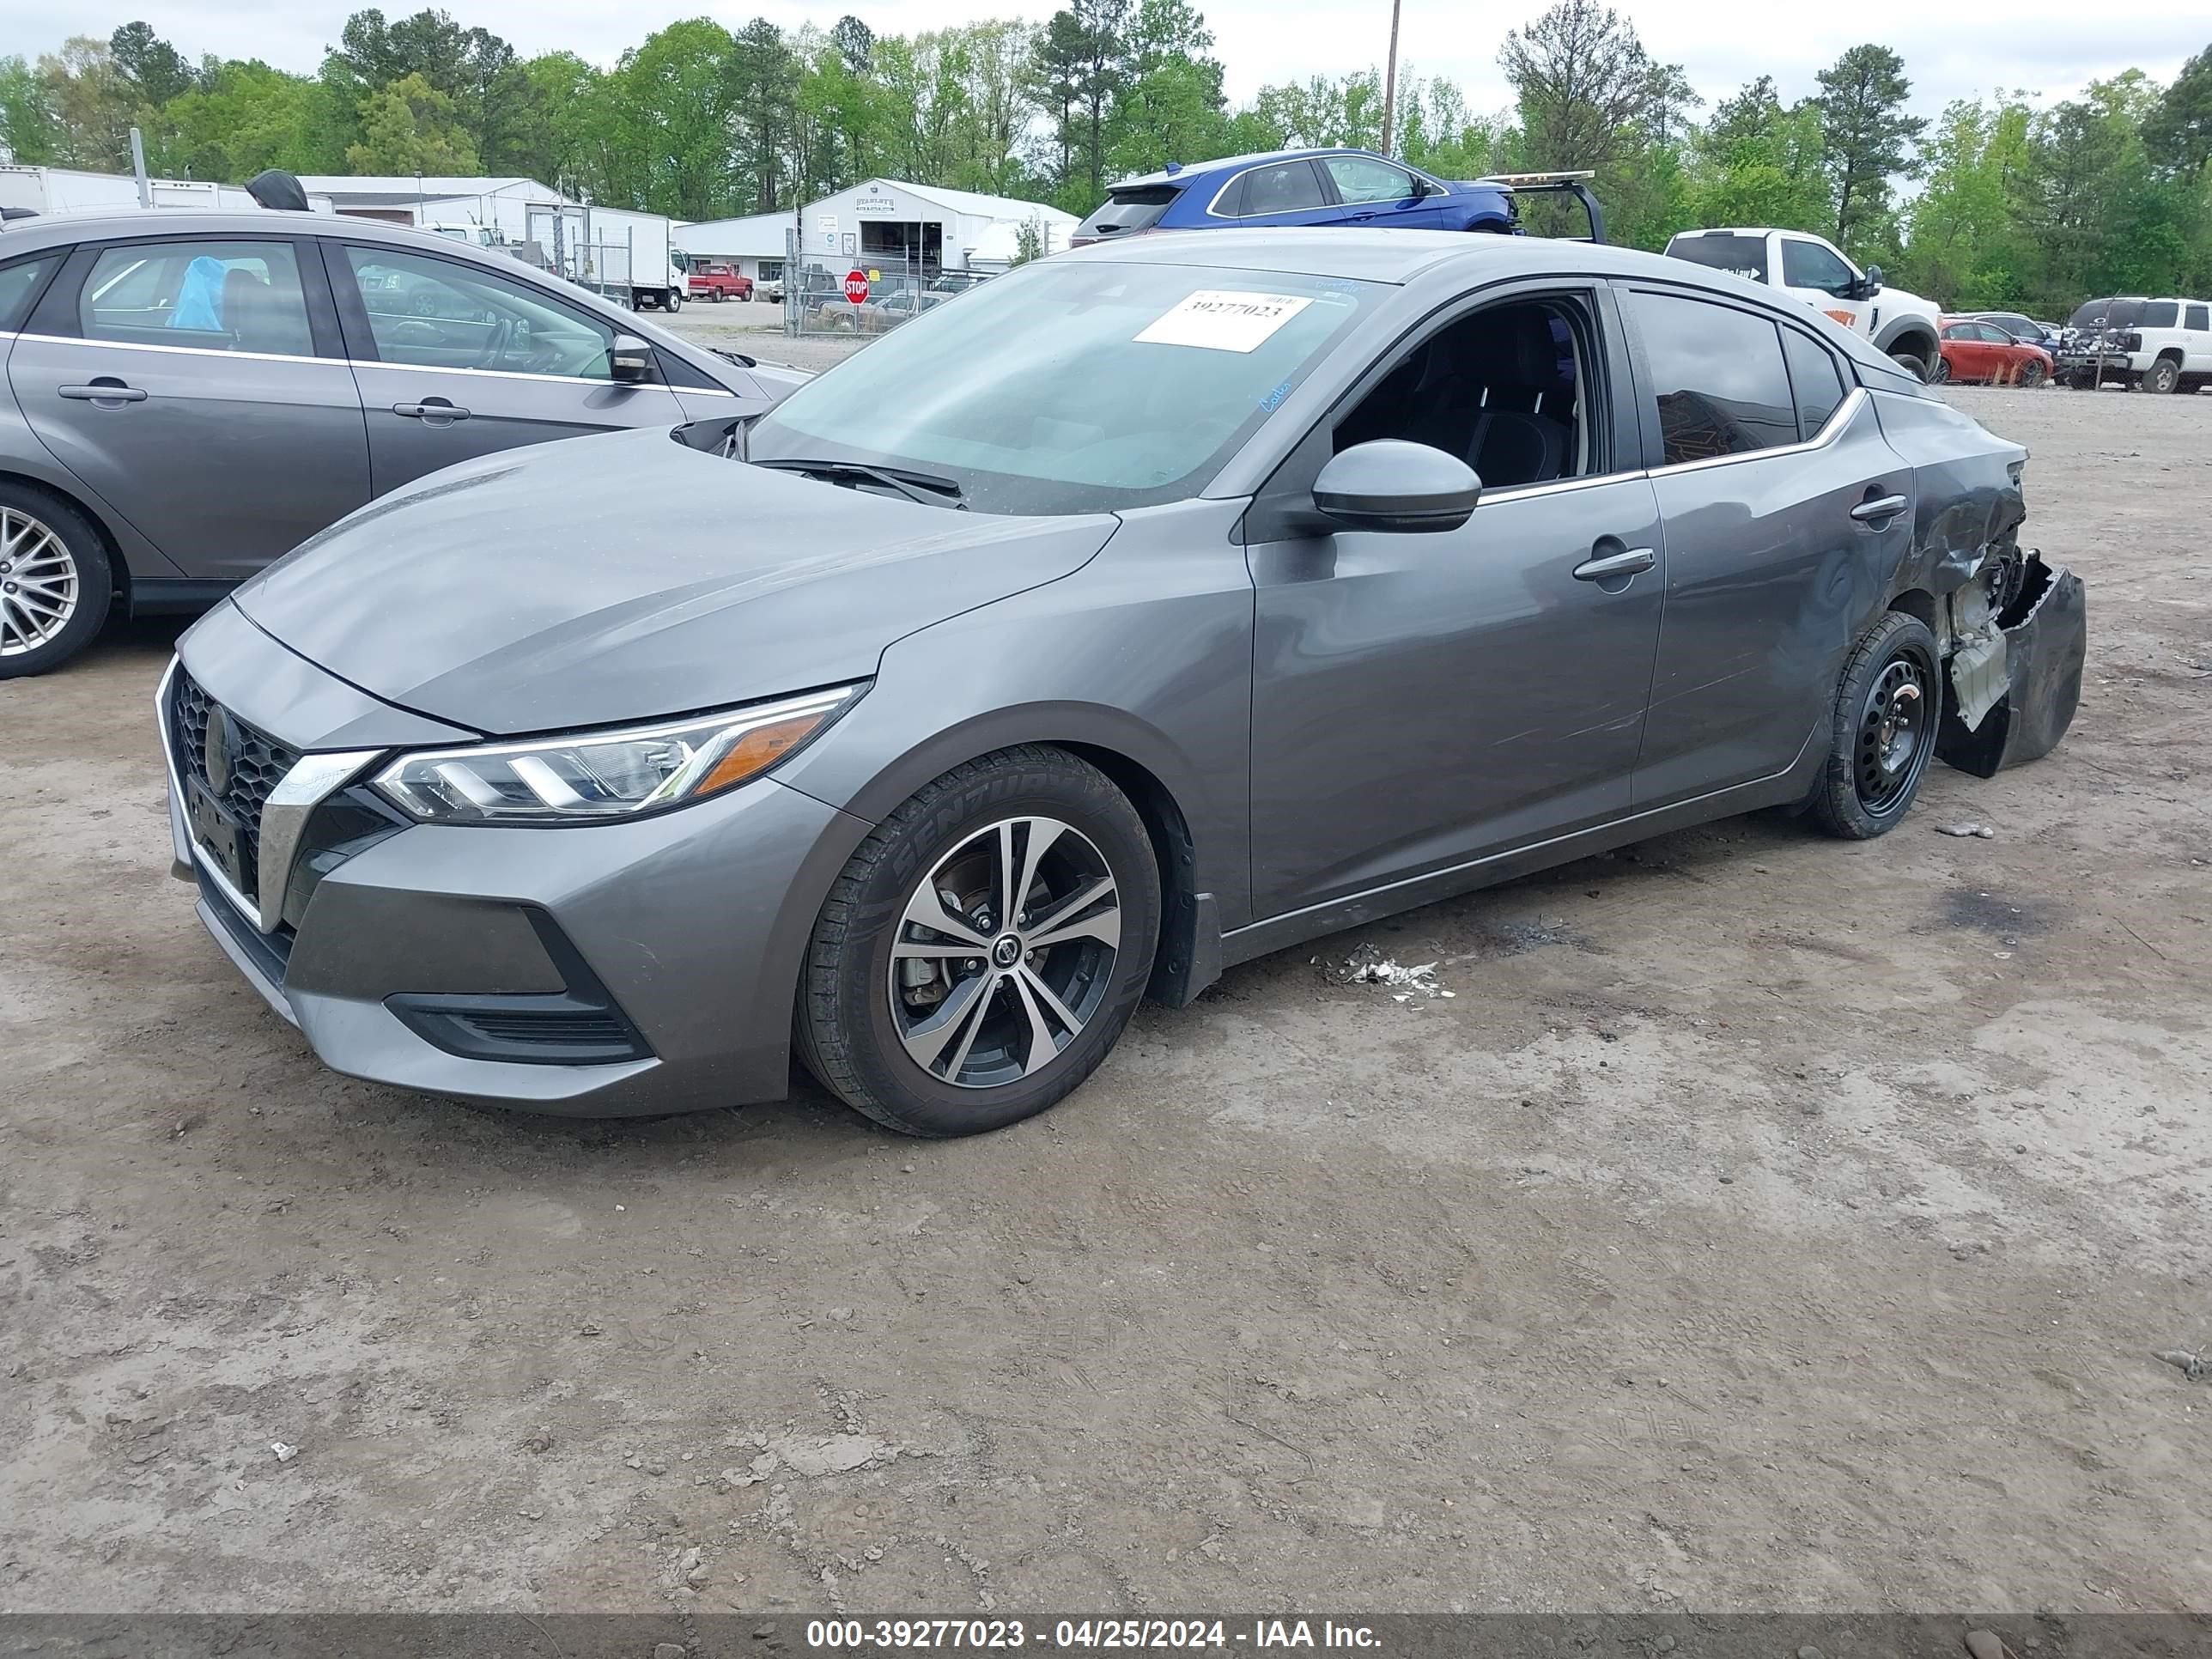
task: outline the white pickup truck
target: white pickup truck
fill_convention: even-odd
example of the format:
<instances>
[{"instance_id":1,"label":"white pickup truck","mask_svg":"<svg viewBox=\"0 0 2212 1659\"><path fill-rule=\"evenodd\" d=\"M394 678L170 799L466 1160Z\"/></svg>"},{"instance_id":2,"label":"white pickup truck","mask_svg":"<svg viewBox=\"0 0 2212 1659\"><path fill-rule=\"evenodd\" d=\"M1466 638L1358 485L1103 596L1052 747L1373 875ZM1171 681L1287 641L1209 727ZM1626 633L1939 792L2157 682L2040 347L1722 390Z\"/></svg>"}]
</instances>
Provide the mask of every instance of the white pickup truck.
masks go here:
<instances>
[{"instance_id":1,"label":"white pickup truck","mask_svg":"<svg viewBox=\"0 0 2212 1659\"><path fill-rule=\"evenodd\" d=\"M1809 233L1767 228L1729 228L1677 233L1664 249L1665 254L1778 288L1802 298L1845 326L1869 337L1875 346L1924 381L1929 379L1938 360L1939 310L1933 303L1913 294L1885 286L1879 265L1861 270L1830 242Z\"/></svg>"}]
</instances>

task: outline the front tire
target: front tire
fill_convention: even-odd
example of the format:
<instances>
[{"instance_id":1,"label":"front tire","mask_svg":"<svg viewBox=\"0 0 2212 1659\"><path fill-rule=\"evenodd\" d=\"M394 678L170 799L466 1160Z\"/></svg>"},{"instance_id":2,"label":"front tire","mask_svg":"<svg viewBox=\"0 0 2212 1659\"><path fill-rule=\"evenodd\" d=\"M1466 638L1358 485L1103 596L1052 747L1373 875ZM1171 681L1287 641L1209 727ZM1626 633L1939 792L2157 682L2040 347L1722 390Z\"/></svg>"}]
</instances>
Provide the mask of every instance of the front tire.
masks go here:
<instances>
[{"instance_id":1,"label":"front tire","mask_svg":"<svg viewBox=\"0 0 2212 1659\"><path fill-rule=\"evenodd\" d=\"M0 679L40 675L59 666L86 647L106 623L112 597L112 575L104 543L88 521L64 503L29 487L0 483Z\"/></svg>"},{"instance_id":2,"label":"front tire","mask_svg":"<svg viewBox=\"0 0 2212 1659\"><path fill-rule=\"evenodd\" d=\"M862 843L833 886L809 942L796 1013L797 1048L808 1070L840 1098L882 1125L911 1135L946 1139L1000 1128L1048 1109L1085 1082L1119 1038L1150 977L1160 914L1159 878L1146 826L1127 799L1098 769L1057 748L1024 744L957 767L911 797Z\"/></svg>"},{"instance_id":3,"label":"front tire","mask_svg":"<svg viewBox=\"0 0 2212 1659\"><path fill-rule=\"evenodd\" d=\"M665 292L662 301L663 309L672 314L681 310L683 303L683 295L678 291L672 289Z\"/></svg>"},{"instance_id":4,"label":"front tire","mask_svg":"<svg viewBox=\"0 0 2212 1659\"><path fill-rule=\"evenodd\" d=\"M1911 351L1898 351L1891 354L1893 361L1911 374L1923 384L1930 382L1934 374L1927 360ZM1940 363L1942 360L1939 356L1936 361Z\"/></svg>"},{"instance_id":5,"label":"front tire","mask_svg":"<svg viewBox=\"0 0 2212 1659\"><path fill-rule=\"evenodd\" d=\"M1839 838L1858 840L1880 836L1894 828L1910 809L1934 754L1942 704L1940 663L1934 634L1919 618L1893 611L1867 633L1846 664L1832 709L1832 753L1808 803L1810 815L1824 831Z\"/></svg>"},{"instance_id":6,"label":"front tire","mask_svg":"<svg viewBox=\"0 0 2212 1659\"><path fill-rule=\"evenodd\" d=\"M2022 366L2019 377L2019 384L2024 387L2033 389L2042 387L2048 377L2047 370L2041 362L2032 360Z\"/></svg>"}]
</instances>

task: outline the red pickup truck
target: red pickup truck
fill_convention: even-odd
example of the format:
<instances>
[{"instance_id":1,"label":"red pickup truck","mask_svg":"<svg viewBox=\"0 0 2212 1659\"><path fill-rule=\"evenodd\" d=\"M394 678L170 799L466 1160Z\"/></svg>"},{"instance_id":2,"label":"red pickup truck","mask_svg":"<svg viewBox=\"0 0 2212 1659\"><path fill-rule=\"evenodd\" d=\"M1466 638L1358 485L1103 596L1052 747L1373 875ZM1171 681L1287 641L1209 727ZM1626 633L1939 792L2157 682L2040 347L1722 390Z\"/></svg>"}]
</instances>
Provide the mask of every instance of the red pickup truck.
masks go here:
<instances>
[{"instance_id":1,"label":"red pickup truck","mask_svg":"<svg viewBox=\"0 0 2212 1659\"><path fill-rule=\"evenodd\" d=\"M693 265L688 271L688 291L690 297L720 302L729 300L750 301L754 285L751 278L737 272L726 264Z\"/></svg>"}]
</instances>

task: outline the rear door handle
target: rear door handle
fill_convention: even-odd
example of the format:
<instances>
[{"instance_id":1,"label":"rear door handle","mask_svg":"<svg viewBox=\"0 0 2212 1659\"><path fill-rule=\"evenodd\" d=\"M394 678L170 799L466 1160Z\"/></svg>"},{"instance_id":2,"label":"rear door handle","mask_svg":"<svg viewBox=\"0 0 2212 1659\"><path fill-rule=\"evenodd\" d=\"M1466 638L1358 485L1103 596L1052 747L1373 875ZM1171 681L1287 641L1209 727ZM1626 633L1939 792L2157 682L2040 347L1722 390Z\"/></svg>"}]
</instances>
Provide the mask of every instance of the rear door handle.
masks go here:
<instances>
[{"instance_id":1,"label":"rear door handle","mask_svg":"<svg viewBox=\"0 0 2212 1659\"><path fill-rule=\"evenodd\" d=\"M1656 562L1655 550L1649 547L1638 547L1588 559L1577 566L1571 574L1578 580L1600 581L1614 577L1631 576L1650 570Z\"/></svg>"},{"instance_id":2,"label":"rear door handle","mask_svg":"<svg viewBox=\"0 0 2212 1659\"><path fill-rule=\"evenodd\" d=\"M471 410L440 398L432 398L422 402L395 404L392 411L398 416L444 423L471 418Z\"/></svg>"},{"instance_id":3,"label":"rear door handle","mask_svg":"<svg viewBox=\"0 0 2212 1659\"><path fill-rule=\"evenodd\" d=\"M93 402L104 404L118 404L146 401L149 395L144 390L132 387L118 380L101 380L88 385L65 385L58 388L58 395L64 399Z\"/></svg>"},{"instance_id":4,"label":"rear door handle","mask_svg":"<svg viewBox=\"0 0 2212 1659\"><path fill-rule=\"evenodd\" d=\"M1866 501L1850 509L1850 517L1862 523L1878 524L1893 518L1905 512L1910 504L1907 497L1902 495L1892 495Z\"/></svg>"}]
</instances>

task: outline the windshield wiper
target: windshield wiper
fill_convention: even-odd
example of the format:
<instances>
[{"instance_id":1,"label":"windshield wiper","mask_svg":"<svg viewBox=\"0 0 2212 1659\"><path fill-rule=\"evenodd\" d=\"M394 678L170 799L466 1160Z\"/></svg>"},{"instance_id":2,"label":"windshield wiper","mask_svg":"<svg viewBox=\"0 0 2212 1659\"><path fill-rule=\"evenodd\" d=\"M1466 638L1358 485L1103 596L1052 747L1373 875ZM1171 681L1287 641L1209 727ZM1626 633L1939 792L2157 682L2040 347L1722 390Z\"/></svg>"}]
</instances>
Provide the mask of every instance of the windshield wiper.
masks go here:
<instances>
[{"instance_id":1,"label":"windshield wiper","mask_svg":"<svg viewBox=\"0 0 2212 1659\"><path fill-rule=\"evenodd\" d=\"M817 476L826 479L844 478L863 480L881 483L921 504L937 506L948 504L966 511L962 487L951 478L900 467L839 459L775 458L753 461L751 465Z\"/></svg>"}]
</instances>

